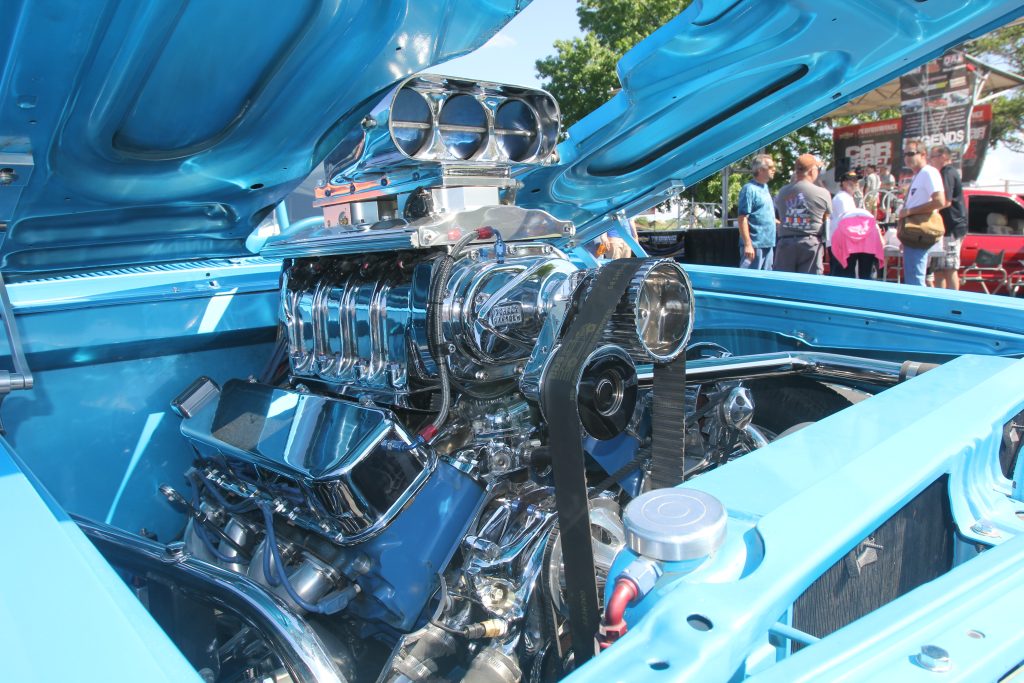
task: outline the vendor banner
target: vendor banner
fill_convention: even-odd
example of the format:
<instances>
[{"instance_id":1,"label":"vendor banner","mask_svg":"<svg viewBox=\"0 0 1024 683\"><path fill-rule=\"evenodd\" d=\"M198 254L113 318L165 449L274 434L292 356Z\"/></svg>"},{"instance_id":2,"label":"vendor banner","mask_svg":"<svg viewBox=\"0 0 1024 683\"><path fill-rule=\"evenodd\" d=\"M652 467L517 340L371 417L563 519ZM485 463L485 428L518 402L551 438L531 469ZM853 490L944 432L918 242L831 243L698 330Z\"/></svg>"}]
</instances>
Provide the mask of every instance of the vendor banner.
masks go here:
<instances>
[{"instance_id":1,"label":"vendor banner","mask_svg":"<svg viewBox=\"0 0 1024 683\"><path fill-rule=\"evenodd\" d=\"M902 124L900 118L878 121L842 127L833 129L834 155L837 170L841 173L847 170L862 172L868 166L875 166L883 177L899 158L901 151L900 145Z\"/></svg>"},{"instance_id":2,"label":"vendor banner","mask_svg":"<svg viewBox=\"0 0 1024 683\"><path fill-rule=\"evenodd\" d=\"M967 129L971 98L971 92L966 60L963 51L951 51L939 58L915 68L900 78L901 92L901 111L903 140L920 139L926 147L942 144L951 149L954 163L959 164L968 145Z\"/></svg>"},{"instance_id":3,"label":"vendor banner","mask_svg":"<svg viewBox=\"0 0 1024 683\"><path fill-rule=\"evenodd\" d=\"M992 113L992 105L987 104L974 106L971 117L971 132L969 144L963 154L961 161L961 174L964 182L975 182L979 177L986 154L991 131Z\"/></svg>"},{"instance_id":4,"label":"vendor banner","mask_svg":"<svg viewBox=\"0 0 1024 683\"><path fill-rule=\"evenodd\" d=\"M861 171L869 166L875 166L883 178L889 170L898 178L910 178L909 168L901 175L902 157L903 122L897 118L842 127L833 128L833 146L838 171L852 170ZM972 112L970 141L960 159L962 176L965 183L977 180L984 161L990 136L992 113L991 105L977 105ZM926 140L926 144L942 144L941 139L938 143Z\"/></svg>"}]
</instances>

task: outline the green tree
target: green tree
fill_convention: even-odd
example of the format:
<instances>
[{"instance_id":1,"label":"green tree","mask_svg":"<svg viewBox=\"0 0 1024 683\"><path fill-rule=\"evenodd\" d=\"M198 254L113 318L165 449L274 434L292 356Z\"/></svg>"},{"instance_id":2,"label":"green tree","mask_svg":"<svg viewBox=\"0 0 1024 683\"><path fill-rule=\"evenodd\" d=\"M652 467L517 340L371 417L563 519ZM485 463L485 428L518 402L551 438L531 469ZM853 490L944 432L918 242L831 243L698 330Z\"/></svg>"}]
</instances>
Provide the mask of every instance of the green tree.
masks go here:
<instances>
[{"instance_id":1,"label":"green tree","mask_svg":"<svg viewBox=\"0 0 1024 683\"><path fill-rule=\"evenodd\" d=\"M1024 25L1010 25L992 32L965 45L966 51L973 56L1018 74L1024 73ZM1021 126L1024 119L1024 94L1019 89L993 101L993 116L990 141L993 146L1001 144L1015 152L1024 152L1024 131Z\"/></svg>"},{"instance_id":2,"label":"green tree","mask_svg":"<svg viewBox=\"0 0 1024 683\"><path fill-rule=\"evenodd\" d=\"M593 34L586 34L581 38L555 42L556 56L546 58L536 62L538 74L547 79L542 85L558 100L564 130L609 99L619 85L615 71L615 65L619 57L606 46L601 44Z\"/></svg>"},{"instance_id":3,"label":"green tree","mask_svg":"<svg viewBox=\"0 0 1024 683\"><path fill-rule=\"evenodd\" d=\"M776 163L778 171L770 186L773 194L790 182L797 156L806 153L816 154L826 167L832 166L833 141L831 135L831 127L825 122L815 121L800 128L766 147L765 152L771 155Z\"/></svg>"},{"instance_id":4,"label":"green tree","mask_svg":"<svg viewBox=\"0 0 1024 683\"><path fill-rule=\"evenodd\" d=\"M631 48L688 6L692 0L580 0L576 11L583 37L554 42L555 55L536 61L536 68L545 88L559 100L564 127L567 128L608 100L620 86L615 69L616 62Z\"/></svg>"}]
</instances>

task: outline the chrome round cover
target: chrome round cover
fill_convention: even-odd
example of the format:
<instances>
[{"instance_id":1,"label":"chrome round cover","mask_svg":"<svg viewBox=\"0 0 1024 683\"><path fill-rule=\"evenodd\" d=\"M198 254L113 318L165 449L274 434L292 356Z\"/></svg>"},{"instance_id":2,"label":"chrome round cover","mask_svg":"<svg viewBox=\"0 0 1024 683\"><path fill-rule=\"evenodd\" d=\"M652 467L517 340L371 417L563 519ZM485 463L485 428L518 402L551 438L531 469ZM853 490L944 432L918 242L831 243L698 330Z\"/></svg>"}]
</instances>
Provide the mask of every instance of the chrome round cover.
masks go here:
<instances>
[{"instance_id":1,"label":"chrome round cover","mask_svg":"<svg viewBox=\"0 0 1024 683\"><path fill-rule=\"evenodd\" d=\"M640 555L663 561L678 561L702 559L716 551L725 539L727 515L724 507L714 496L692 489L674 488L650 491L632 500L626 508L623 518L626 530L626 542L629 548Z\"/></svg>"},{"instance_id":2,"label":"chrome round cover","mask_svg":"<svg viewBox=\"0 0 1024 683\"><path fill-rule=\"evenodd\" d=\"M515 254L507 256L502 262L489 258L464 257L455 264L449 284L449 294L441 311L446 337L454 342L462 357L491 367L525 361L533 351L557 292L567 278L578 270L568 259L543 244L520 243L515 246Z\"/></svg>"},{"instance_id":3,"label":"chrome round cover","mask_svg":"<svg viewBox=\"0 0 1024 683\"><path fill-rule=\"evenodd\" d=\"M636 407L638 378L634 363L626 352L617 346L605 345L592 352L582 366L577 382L577 408L583 428L590 435L599 440L609 440L621 434L629 423Z\"/></svg>"},{"instance_id":4,"label":"chrome round cover","mask_svg":"<svg viewBox=\"0 0 1024 683\"><path fill-rule=\"evenodd\" d=\"M688 276L679 264L669 259L648 259L634 275L628 290L617 306L606 335L608 341L622 345L637 362L669 363L683 353L692 331L694 318L693 291Z\"/></svg>"}]
</instances>

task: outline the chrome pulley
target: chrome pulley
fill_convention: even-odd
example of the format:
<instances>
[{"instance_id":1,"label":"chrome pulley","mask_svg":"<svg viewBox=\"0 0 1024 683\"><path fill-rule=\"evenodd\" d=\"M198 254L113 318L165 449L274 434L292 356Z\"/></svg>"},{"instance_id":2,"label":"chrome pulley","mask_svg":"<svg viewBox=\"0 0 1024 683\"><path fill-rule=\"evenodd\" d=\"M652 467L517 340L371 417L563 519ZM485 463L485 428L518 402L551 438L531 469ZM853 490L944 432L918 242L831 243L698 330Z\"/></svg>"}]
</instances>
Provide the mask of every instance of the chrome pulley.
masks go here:
<instances>
[{"instance_id":1,"label":"chrome pulley","mask_svg":"<svg viewBox=\"0 0 1024 683\"><path fill-rule=\"evenodd\" d=\"M647 259L632 277L629 287L616 306L605 335L606 341L623 347L637 363L669 363L684 353L693 328L694 320L693 289L687 274L679 264L670 259Z\"/></svg>"},{"instance_id":2,"label":"chrome pulley","mask_svg":"<svg viewBox=\"0 0 1024 683\"><path fill-rule=\"evenodd\" d=\"M613 562L617 554L626 544L626 532L622 521L620 507L613 499L598 497L590 501L589 519L594 553L594 569L597 580L598 595L603 596L605 583ZM568 608L565 599L565 581L562 548L557 525L549 537L545 555L544 577L545 583L543 587L556 611L564 617L567 616Z\"/></svg>"},{"instance_id":3,"label":"chrome pulley","mask_svg":"<svg viewBox=\"0 0 1024 683\"><path fill-rule=\"evenodd\" d=\"M576 382L577 406L580 420L586 433L599 440L610 440L623 432L633 415L636 406L638 393L638 379L635 366L631 358L622 348L612 345L605 345L593 351L582 365Z\"/></svg>"}]
</instances>

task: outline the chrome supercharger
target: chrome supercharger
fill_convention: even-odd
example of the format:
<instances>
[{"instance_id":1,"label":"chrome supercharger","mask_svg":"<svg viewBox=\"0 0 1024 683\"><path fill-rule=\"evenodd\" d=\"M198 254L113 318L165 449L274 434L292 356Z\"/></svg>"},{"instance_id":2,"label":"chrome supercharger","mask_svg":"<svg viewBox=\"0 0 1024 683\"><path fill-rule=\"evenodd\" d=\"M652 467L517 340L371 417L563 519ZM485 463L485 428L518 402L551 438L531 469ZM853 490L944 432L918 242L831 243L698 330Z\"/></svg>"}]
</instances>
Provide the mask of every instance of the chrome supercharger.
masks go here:
<instances>
[{"instance_id":1,"label":"chrome supercharger","mask_svg":"<svg viewBox=\"0 0 1024 683\"><path fill-rule=\"evenodd\" d=\"M415 395L436 385L436 362L430 350L427 329L429 285L439 254L408 253L398 257L369 255L357 261L342 256L295 260L284 272L281 299L281 318L287 337L291 375L321 384L329 392L345 395L367 395L397 406L411 406ZM567 282L579 269L549 244L525 243L507 246L505 258L495 259L493 245L472 246L454 265L445 294L437 309L450 350L448 357L452 374L460 382L475 383L514 378L529 358L550 311Z\"/></svg>"}]
</instances>

